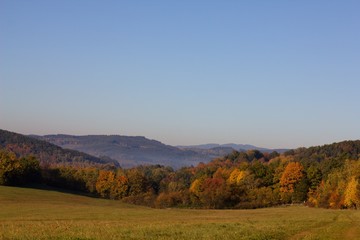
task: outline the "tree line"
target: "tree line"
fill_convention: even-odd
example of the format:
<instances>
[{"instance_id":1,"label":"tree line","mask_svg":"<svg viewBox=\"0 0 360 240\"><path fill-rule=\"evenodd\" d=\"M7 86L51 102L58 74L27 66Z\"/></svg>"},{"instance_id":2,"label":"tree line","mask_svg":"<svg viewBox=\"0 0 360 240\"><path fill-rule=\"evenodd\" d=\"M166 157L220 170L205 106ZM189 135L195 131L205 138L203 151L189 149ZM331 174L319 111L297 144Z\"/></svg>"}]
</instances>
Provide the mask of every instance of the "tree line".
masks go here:
<instances>
[{"instance_id":1,"label":"tree line","mask_svg":"<svg viewBox=\"0 0 360 240\"><path fill-rule=\"evenodd\" d=\"M194 167L185 167L175 171L171 168L158 165L146 166L140 166L128 169L112 166L103 168L96 166L83 167L79 166L61 166L41 165L33 156L19 158L14 154L8 151L0 151L0 184L7 185L18 185L31 182L40 182L52 186L84 192L95 196L154 207L163 208L177 207L196 208L255 208L275 206L283 204L302 203L315 207L332 208L348 208L355 209L360 207L360 142L349 142L315 148L291 150L280 155L276 152L268 153L262 153L256 150L241 152L235 151L223 157L215 159L206 165L202 163Z\"/></svg>"}]
</instances>

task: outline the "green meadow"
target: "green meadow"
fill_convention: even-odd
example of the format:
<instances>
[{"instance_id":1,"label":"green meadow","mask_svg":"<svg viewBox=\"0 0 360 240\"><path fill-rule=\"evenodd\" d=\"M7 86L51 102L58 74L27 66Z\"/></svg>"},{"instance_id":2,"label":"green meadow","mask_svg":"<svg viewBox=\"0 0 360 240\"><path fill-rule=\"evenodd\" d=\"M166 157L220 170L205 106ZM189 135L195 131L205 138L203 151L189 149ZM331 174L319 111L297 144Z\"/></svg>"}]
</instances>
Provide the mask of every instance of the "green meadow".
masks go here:
<instances>
[{"instance_id":1,"label":"green meadow","mask_svg":"<svg viewBox=\"0 0 360 240\"><path fill-rule=\"evenodd\" d=\"M51 190L43 190L27 188L5 187L0 185L0 239L198 239L308 239L360 239L360 211L352 210L334 210L310 208L302 206L294 206L249 210L206 210L184 209L155 209L125 204L117 201L94 198Z\"/></svg>"}]
</instances>

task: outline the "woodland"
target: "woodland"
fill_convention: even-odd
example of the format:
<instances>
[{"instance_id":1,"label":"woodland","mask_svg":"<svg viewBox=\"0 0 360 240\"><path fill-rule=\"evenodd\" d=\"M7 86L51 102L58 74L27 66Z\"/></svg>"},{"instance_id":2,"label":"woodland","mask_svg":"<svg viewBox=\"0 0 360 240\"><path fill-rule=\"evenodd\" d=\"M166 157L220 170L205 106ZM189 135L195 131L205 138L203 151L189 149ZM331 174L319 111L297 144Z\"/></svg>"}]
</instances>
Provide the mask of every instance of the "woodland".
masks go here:
<instances>
[{"instance_id":1,"label":"woodland","mask_svg":"<svg viewBox=\"0 0 360 240\"><path fill-rule=\"evenodd\" d=\"M69 190L88 195L158 208L193 208L216 209L248 209L268 207L289 204L303 204L312 207L339 209L360 209L360 141L345 141L322 146L290 150L282 154L276 152L264 153L257 150L249 150L245 152L234 151L226 156L215 159L207 164L201 163L196 166L186 167L176 170L169 167L159 165L139 166L129 169L125 169L113 164L58 164L40 161L33 155L22 156L13 151L13 147L3 147L0 151L0 185L19 186L23 185L42 186L49 186ZM18 145L17 149L26 147L24 145Z\"/></svg>"}]
</instances>

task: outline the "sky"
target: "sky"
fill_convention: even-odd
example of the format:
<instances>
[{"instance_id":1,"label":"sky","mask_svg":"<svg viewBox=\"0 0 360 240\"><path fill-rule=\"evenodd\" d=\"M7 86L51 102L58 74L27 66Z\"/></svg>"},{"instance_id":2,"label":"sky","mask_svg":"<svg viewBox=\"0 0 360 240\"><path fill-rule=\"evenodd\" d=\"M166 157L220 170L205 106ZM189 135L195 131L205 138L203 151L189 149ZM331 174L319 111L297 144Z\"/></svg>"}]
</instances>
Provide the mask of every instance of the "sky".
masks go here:
<instances>
[{"instance_id":1,"label":"sky","mask_svg":"<svg viewBox=\"0 0 360 240\"><path fill-rule=\"evenodd\" d=\"M187 145L209 143L228 143L249 144L272 148L292 148L326 144L344 140L360 140L360 1L280 1L231 1L192 0L178 1L106 1L80 0L46 1L0 0L0 128L24 134L72 134L77 135L100 134L114 134L136 136L143 136L173 145Z\"/></svg>"}]
</instances>

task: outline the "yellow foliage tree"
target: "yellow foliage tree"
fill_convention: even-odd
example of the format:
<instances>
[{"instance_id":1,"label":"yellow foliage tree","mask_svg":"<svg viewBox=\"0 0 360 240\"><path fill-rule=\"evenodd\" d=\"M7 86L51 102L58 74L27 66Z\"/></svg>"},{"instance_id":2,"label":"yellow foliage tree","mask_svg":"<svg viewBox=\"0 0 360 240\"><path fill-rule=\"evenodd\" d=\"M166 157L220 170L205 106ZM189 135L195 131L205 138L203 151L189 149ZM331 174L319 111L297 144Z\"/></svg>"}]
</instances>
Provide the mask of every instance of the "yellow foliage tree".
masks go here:
<instances>
[{"instance_id":1,"label":"yellow foliage tree","mask_svg":"<svg viewBox=\"0 0 360 240\"><path fill-rule=\"evenodd\" d=\"M250 174L246 171L241 171L237 177L236 179L236 183L239 184L240 184L245 177L249 175Z\"/></svg>"},{"instance_id":2,"label":"yellow foliage tree","mask_svg":"<svg viewBox=\"0 0 360 240\"><path fill-rule=\"evenodd\" d=\"M243 171L238 169L236 169L232 171L227 181L230 184L240 184L243 179L248 175L248 172L247 171Z\"/></svg>"},{"instance_id":3,"label":"yellow foliage tree","mask_svg":"<svg viewBox=\"0 0 360 240\"><path fill-rule=\"evenodd\" d=\"M236 184L237 182L237 178L241 172L242 171L238 169L234 169L231 173L227 181L230 184Z\"/></svg>"},{"instance_id":4,"label":"yellow foliage tree","mask_svg":"<svg viewBox=\"0 0 360 240\"><path fill-rule=\"evenodd\" d=\"M351 178L345 190L344 195L344 203L346 207L351 208L359 208L360 206L360 197L359 182L357 181L355 177L351 177Z\"/></svg>"},{"instance_id":5,"label":"yellow foliage tree","mask_svg":"<svg viewBox=\"0 0 360 240\"><path fill-rule=\"evenodd\" d=\"M203 191L202 187L203 179L196 179L191 185L189 190L191 190L189 191L197 196L199 196L202 191Z\"/></svg>"},{"instance_id":6,"label":"yellow foliage tree","mask_svg":"<svg viewBox=\"0 0 360 240\"><path fill-rule=\"evenodd\" d=\"M299 183L303 176L303 166L298 162L290 162L286 167L281 177L280 182L280 191L286 193L293 193L295 188L295 184Z\"/></svg>"}]
</instances>

